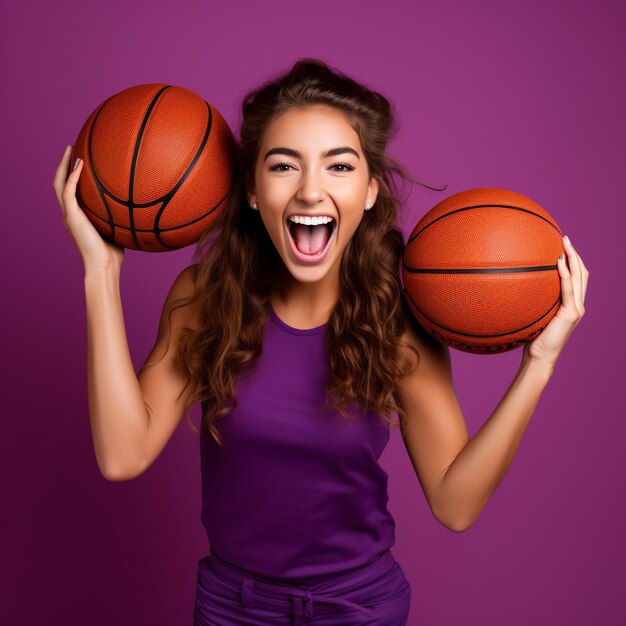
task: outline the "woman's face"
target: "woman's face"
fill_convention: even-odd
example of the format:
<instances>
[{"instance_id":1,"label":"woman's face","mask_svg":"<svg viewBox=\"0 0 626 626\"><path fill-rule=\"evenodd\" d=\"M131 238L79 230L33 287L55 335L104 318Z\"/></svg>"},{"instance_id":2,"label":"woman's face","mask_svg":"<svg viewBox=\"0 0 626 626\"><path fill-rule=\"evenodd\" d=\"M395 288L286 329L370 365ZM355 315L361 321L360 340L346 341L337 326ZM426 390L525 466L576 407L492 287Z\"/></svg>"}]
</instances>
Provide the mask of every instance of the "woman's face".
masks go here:
<instances>
[{"instance_id":1,"label":"woman's face","mask_svg":"<svg viewBox=\"0 0 626 626\"><path fill-rule=\"evenodd\" d=\"M341 256L363 217L366 203L373 207L378 191L377 179L369 177L368 168L357 134L341 111L325 105L314 105L303 107L294 107L279 116L266 128L255 166L255 188L249 192L249 204L257 203L265 227L287 269L298 282L318 282L332 272L338 278ZM310 224L312 216L318 216L318 225Z\"/></svg>"}]
</instances>

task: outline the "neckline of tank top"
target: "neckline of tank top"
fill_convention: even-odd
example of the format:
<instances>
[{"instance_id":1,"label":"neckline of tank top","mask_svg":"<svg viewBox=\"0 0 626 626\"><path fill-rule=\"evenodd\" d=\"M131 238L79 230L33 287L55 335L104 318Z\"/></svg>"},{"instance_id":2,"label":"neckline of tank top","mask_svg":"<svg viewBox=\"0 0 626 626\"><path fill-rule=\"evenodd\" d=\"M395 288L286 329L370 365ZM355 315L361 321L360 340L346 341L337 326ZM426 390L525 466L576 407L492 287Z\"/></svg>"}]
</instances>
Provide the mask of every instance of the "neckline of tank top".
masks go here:
<instances>
[{"instance_id":1,"label":"neckline of tank top","mask_svg":"<svg viewBox=\"0 0 626 626\"><path fill-rule=\"evenodd\" d=\"M286 332L296 335L314 335L322 333L325 329L328 323L328 322L313 328L305 329L301 329L290 326L277 315L272 305L270 303L270 318L278 327Z\"/></svg>"}]
</instances>

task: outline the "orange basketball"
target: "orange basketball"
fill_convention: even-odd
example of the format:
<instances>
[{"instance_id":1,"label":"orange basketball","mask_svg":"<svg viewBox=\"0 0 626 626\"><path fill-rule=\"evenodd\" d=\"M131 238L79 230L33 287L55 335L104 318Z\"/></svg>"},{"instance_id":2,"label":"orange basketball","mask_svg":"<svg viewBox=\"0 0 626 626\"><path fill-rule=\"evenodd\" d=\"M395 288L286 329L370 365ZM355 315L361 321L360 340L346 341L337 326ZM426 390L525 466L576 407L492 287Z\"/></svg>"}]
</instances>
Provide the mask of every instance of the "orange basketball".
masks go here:
<instances>
[{"instance_id":1,"label":"orange basketball","mask_svg":"<svg viewBox=\"0 0 626 626\"><path fill-rule=\"evenodd\" d=\"M154 252L173 250L195 243L224 206L231 189L233 176L234 140L231 130L220 113L214 107L192 91L179 87L160 84L147 84L130 87L108 98L91 114L81 130L74 146L71 163L79 156L84 162L76 193L78 203L102 236L125 248Z\"/></svg>"},{"instance_id":2,"label":"orange basketball","mask_svg":"<svg viewBox=\"0 0 626 626\"><path fill-rule=\"evenodd\" d=\"M525 196L505 189L478 188L460 192L445 199L427 212L412 231L405 248L402 273L405 297L411 311L419 323L436 338L454 348L471 353L499 353L513 349L531 340L543 330L559 309L561 291L556 259L564 252L561 230L552 217L539 205Z\"/></svg>"}]
</instances>

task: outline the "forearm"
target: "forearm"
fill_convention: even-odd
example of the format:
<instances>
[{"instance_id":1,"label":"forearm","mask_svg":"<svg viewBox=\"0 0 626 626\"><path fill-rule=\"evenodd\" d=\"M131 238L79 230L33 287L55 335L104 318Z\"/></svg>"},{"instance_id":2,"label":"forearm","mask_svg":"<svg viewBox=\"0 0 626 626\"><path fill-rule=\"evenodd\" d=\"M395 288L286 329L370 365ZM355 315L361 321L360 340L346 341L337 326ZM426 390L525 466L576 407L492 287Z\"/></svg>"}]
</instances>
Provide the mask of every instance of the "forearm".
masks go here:
<instances>
[{"instance_id":1,"label":"forearm","mask_svg":"<svg viewBox=\"0 0 626 626\"><path fill-rule=\"evenodd\" d=\"M449 467L441 483L441 500L445 517L455 529L466 529L475 521L506 473L512 461L541 394L552 374L552 368L536 362L523 359L516 376L493 413L475 436L468 442Z\"/></svg>"},{"instance_id":2,"label":"forearm","mask_svg":"<svg viewBox=\"0 0 626 626\"><path fill-rule=\"evenodd\" d=\"M85 286L87 317L87 366L89 413L95 451L99 468L106 477L112 479L123 478L136 467L140 459L140 451L147 432L148 416L136 373L133 366L126 338L119 285L119 270L110 269L85 273Z\"/></svg>"}]
</instances>

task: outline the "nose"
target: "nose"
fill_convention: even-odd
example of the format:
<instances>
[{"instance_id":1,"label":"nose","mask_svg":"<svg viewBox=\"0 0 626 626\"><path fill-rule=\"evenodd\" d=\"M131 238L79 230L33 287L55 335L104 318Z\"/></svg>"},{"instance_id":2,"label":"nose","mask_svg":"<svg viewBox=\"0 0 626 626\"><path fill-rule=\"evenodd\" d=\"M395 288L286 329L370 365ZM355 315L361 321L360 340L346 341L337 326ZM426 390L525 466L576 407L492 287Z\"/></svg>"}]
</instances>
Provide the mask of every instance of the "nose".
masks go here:
<instances>
[{"instance_id":1,"label":"nose","mask_svg":"<svg viewBox=\"0 0 626 626\"><path fill-rule=\"evenodd\" d=\"M300 186L295 197L300 201L307 204L315 204L325 199L325 193L318 175L313 169L310 169L303 174Z\"/></svg>"}]
</instances>

